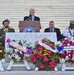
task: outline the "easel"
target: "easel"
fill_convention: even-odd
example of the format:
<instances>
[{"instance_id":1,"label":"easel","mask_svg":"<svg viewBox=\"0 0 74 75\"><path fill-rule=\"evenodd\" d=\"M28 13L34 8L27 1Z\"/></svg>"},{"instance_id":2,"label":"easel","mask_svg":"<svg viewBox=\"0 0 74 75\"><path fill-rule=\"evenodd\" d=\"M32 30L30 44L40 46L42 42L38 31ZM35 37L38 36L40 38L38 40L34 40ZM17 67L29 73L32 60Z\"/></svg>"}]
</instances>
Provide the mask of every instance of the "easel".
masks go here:
<instances>
[{"instance_id":1,"label":"easel","mask_svg":"<svg viewBox=\"0 0 74 75\"><path fill-rule=\"evenodd\" d=\"M27 61L28 60L23 60L23 64L15 64L15 63L12 59L9 63L9 64L7 68L7 70L11 70L12 67L26 67L28 71L29 70L31 69Z\"/></svg>"}]
</instances>

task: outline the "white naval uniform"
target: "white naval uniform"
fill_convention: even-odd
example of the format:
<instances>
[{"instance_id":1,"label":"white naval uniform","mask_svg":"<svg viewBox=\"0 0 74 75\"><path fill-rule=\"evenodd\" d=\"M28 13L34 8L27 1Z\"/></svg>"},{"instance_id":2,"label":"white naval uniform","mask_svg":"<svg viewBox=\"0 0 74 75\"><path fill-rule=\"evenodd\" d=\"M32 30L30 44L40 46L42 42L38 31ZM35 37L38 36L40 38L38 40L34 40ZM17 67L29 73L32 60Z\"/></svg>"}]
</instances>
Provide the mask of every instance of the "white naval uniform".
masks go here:
<instances>
[{"instance_id":1,"label":"white naval uniform","mask_svg":"<svg viewBox=\"0 0 74 75\"><path fill-rule=\"evenodd\" d=\"M63 36L65 36L67 38L74 38L74 29L70 29L68 28L64 30ZM71 31L71 35L70 33Z\"/></svg>"}]
</instances>

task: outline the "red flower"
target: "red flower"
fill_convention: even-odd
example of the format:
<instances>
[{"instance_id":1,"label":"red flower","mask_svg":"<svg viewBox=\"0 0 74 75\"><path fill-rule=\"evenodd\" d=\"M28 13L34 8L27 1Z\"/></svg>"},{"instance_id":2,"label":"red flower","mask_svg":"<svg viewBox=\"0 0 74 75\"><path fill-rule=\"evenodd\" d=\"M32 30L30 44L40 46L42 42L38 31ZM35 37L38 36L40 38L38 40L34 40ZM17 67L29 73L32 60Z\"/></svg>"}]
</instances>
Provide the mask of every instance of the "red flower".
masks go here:
<instances>
[{"instance_id":1,"label":"red flower","mask_svg":"<svg viewBox=\"0 0 74 75\"><path fill-rule=\"evenodd\" d=\"M42 58L44 56L41 54L37 54L38 59L39 58Z\"/></svg>"},{"instance_id":2,"label":"red flower","mask_svg":"<svg viewBox=\"0 0 74 75\"><path fill-rule=\"evenodd\" d=\"M41 63L38 68L41 70L45 68L45 65Z\"/></svg>"},{"instance_id":3,"label":"red flower","mask_svg":"<svg viewBox=\"0 0 74 75\"><path fill-rule=\"evenodd\" d=\"M72 50L71 53L74 54L74 50Z\"/></svg>"},{"instance_id":4,"label":"red flower","mask_svg":"<svg viewBox=\"0 0 74 75\"><path fill-rule=\"evenodd\" d=\"M62 45L65 46L69 45L72 46L74 45L74 43L70 40L65 40L67 41L62 41Z\"/></svg>"},{"instance_id":5,"label":"red flower","mask_svg":"<svg viewBox=\"0 0 74 75\"><path fill-rule=\"evenodd\" d=\"M70 46L73 46L74 44L71 40L69 42Z\"/></svg>"},{"instance_id":6,"label":"red flower","mask_svg":"<svg viewBox=\"0 0 74 75\"><path fill-rule=\"evenodd\" d=\"M52 55L52 52L49 50L48 49L46 53L49 55Z\"/></svg>"},{"instance_id":7,"label":"red flower","mask_svg":"<svg viewBox=\"0 0 74 75\"><path fill-rule=\"evenodd\" d=\"M69 57L68 60L69 62L72 61L72 57Z\"/></svg>"},{"instance_id":8,"label":"red flower","mask_svg":"<svg viewBox=\"0 0 74 75\"><path fill-rule=\"evenodd\" d=\"M42 47L41 45L38 49L38 51L40 51L44 49L43 45Z\"/></svg>"},{"instance_id":9,"label":"red flower","mask_svg":"<svg viewBox=\"0 0 74 75\"><path fill-rule=\"evenodd\" d=\"M44 56L43 62L48 62L49 61L48 57Z\"/></svg>"},{"instance_id":10,"label":"red flower","mask_svg":"<svg viewBox=\"0 0 74 75\"><path fill-rule=\"evenodd\" d=\"M38 59L34 56L31 58L31 61L34 63L36 63Z\"/></svg>"},{"instance_id":11,"label":"red flower","mask_svg":"<svg viewBox=\"0 0 74 75\"><path fill-rule=\"evenodd\" d=\"M68 52L67 55L69 58L72 58L72 53L70 52Z\"/></svg>"},{"instance_id":12,"label":"red flower","mask_svg":"<svg viewBox=\"0 0 74 75\"><path fill-rule=\"evenodd\" d=\"M65 57L68 55L66 54L68 53L64 52L60 54Z\"/></svg>"},{"instance_id":13,"label":"red flower","mask_svg":"<svg viewBox=\"0 0 74 75\"><path fill-rule=\"evenodd\" d=\"M54 69L56 66L57 65L53 62L50 62L49 64L49 68Z\"/></svg>"},{"instance_id":14,"label":"red flower","mask_svg":"<svg viewBox=\"0 0 74 75\"><path fill-rule=\"evenodd\" d=\"M54 62L59 62L59 58L55 57L54 60Z\"/></svg>"},{"instance_id":15,"label":"red flower","mask_svg":"<svg viewBox=\"0 0 74 75\"><path fill-rule=\"evenodd\" d=\"M63 41L62 46L66 47L64 46L67 46L67 44L68 43L64 42Z\"/></svg>"}]
</instances>

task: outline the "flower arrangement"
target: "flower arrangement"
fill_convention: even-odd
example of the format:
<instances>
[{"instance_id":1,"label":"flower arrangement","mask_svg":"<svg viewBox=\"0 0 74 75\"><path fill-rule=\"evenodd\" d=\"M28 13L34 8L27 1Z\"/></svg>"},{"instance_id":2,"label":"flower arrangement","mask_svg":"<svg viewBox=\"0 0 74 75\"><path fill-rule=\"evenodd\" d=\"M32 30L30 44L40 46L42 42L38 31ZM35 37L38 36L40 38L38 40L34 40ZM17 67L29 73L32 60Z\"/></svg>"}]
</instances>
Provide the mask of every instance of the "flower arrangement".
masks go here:
<instances>
[{"instance_id":1,"label":"flower arrangement","mask_svg":"<svg viewBox=\"0 0 74 75\"><path fill-rule=\"evenodd\" d=\"M27 44L26 48L26 52L23 52L23 51L16 48L10 45L11 40L9 39L8 38L6 42L8 43L8 47L9 51L7 53L8 57L14 61L15 62L19 61L23 61L23 60L27 58L25 57L29 57L32 53L32 47L30 47L30 44ZM17 43L18 44L22 46L24 46L24 43L22 43L22 40L18 40L18 43L17 40L12 40L12 41ZM26 43L25 42L25 44L26 44Z\"/></svg>"},{"instance_id":2,"label":"flower arrangement","mask_svg":"<svg viewBox=\"0 0 74 75\"><path fill-rule=\"evenodd\" d=\"M58 43L57 48L57 50L61 51L61 53L65 60L65 62L70 62L74 63L74 39L68 39L60 41L60 43Z\"/></svg>"},{"instance_id":3,"label":"flower arrangement","mask_svg":"<svg viewBox=\"0 0 74 75\"><path fill-rule=\"evenodd\" d=\"M50 70L54 70L57 65L60 61L61 57L61 54L57 52L55 53L48 49L40 45L39 44L37 40L35 43L35 46L33 50L33 55L31 59L31 61L35 64L36 68L37 66L39 70L44 70L49 71ZM51 41L45 38L41 40L42 42L43 43L54 49L55 49L55 45L54 42Z\"/></svg>"},{"instance_id":4,"label":"flower arrangement","mask_svg":"<svg viewBox=\"0 0 74 75\"><path fill-rule=\"evenodd\" d=\"M0 43L0 61L3 57L4 58L5 51L4 50L4 46L3 48L2 43Z\"/></svg>"}]
</instances>

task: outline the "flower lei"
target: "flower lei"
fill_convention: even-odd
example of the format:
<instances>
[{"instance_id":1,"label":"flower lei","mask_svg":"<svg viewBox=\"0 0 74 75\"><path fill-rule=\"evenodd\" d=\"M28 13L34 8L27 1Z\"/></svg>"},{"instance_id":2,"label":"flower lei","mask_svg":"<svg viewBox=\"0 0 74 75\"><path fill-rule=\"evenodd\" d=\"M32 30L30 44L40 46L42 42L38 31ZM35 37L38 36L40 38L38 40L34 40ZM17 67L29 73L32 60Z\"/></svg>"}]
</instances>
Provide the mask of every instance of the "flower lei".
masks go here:
<instances>
[{"instance_id":1,"label":"flower lei","mask_svg":"<svg viewBox=\"0 0 74 75\"><path fill-rule=\"evenodd\" d=\"M7 31L8 33L10 31L10 27L6 28L3 28L5 35Z\"/></svg>"}]
</instances>

